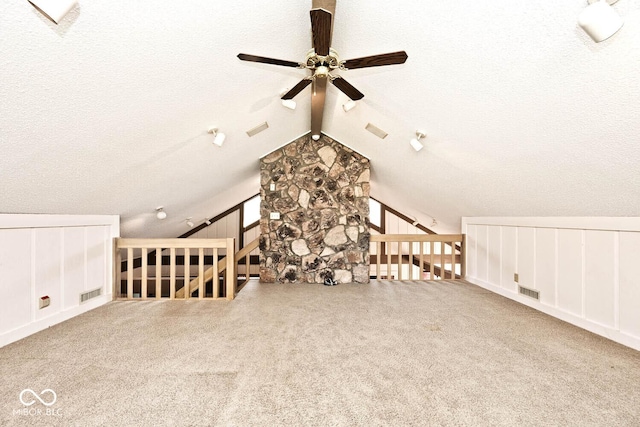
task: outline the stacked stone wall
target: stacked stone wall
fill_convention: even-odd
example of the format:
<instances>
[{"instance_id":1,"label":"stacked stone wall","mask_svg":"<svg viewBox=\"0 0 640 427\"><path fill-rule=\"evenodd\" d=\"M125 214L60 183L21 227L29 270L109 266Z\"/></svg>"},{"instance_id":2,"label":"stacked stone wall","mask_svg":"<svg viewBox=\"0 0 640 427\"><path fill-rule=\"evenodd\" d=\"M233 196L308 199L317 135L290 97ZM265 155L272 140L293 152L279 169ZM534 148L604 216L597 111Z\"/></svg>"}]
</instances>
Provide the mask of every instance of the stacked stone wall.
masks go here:
<instances>
[{"instance_id":1,"label":"stacked stone wall","mask_svg":"<svg viewBox=\"0 0 640 427\"><path fill-rule=\"evenodd\" d=\"M369 216L370 166L367 158L324 135L317 141L313 141L308 134L273 152L261 159L261 204L260 279L264 282L323 283L327 277L341 283L369 283ZM280 218L273 220L272 213Z\"/></svg>"}]
</instances>

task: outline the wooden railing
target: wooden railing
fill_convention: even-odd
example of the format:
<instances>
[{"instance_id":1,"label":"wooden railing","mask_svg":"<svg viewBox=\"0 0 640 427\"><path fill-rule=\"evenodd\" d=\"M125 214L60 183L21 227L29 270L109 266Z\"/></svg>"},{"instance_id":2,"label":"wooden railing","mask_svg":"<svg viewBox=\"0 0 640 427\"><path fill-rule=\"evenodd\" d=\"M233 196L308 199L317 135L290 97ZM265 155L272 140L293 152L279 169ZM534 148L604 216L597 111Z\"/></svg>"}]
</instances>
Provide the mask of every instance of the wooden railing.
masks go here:
<instances>
[{"instance_id":1,"label":"wooden railing","mask_svg":"<svg viewBox=\"0 0 640 427\"><path fill-rule=\"evenodd\" d=\"M234 266L234 283L236 293L240 291L246 284L250 278L250 268L249 259L250 253L258 247L259 238L256 239L243 248L232 257L231 260ZM202 273L201 273L194 279L190 281L188 288L190 290L189 295L200 289L199 288L201 279L206 283L219 275L224 270L225 266L228 261L226 257L223 259L219 260L218 264L213 266ZM237 281L239 273L239 262L245 258L246 265L242 283L238 283ZM184 292L185 288L184 287L176 292L176 298L184 298ZM228 284L228 275L225 280Z\"/></svg>"},{"instance_id":2,"label":"wooden railing","mask_svg":"<svg viewBox=\"0 0 640 427\"><path fill-rule=\"evenodd\" d=\"M465 274L464 254L465 236L461 234L449 235L428 234L412 235L398 234L394 235L383 234L370 236L370 256L371 276L378 279L399 280L433 280L451 278L464 278Z\"/></svg>"},{"instance_id":3,"label":"wooden railing","mask_svg":"<svg viewBox=\"0 0 640 427\"><path fill-rule=\"evenodd\" d=\"M184 293L184 286L195 282L198 299L209 298L215 299L224 298L230 300L234 299L236 292L236 280L235 263L233 257L226 256L220 260L220 256L234 253L235 243L233 238L219 239L116 239L114 246L115 250L114 298L131 299L164 298L190 298L193 292ZM205 259L210 259L213 266L207 281L205 273ZM221 291L218 278L223 271L225 287ZM167 263L163 263L163 251L169 251ZM212 280L211 293L206 286L208 280ZM190 272L197 267L197 273Z\"/></svg>"}]
</instances>

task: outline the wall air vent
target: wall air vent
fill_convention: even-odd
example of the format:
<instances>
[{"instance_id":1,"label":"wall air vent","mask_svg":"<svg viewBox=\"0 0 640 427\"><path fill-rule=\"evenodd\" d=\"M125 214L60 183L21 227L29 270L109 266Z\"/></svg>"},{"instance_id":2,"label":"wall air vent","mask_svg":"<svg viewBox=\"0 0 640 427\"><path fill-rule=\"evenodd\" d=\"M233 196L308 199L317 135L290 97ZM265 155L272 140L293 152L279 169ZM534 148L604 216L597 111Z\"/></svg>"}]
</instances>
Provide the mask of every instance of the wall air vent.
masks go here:
<instances>
[{"instance_id":1,"label":"wall air vent","mask_svg":"<svg viewBox=\"0 0 640 427\"><path fill-rule=\"evenodd\" d=\"M519 293L526 296L539 300L539 291L527 288L524 287L519 285Z\"/></svg>"},{"instance_id":2,"label":"wall air vent","mask_svg":"<svg viewBox=\"0 0 640 427\"><path fill-rule=\"evenodd\" d=\"M86 292L80 294L80 303L83 303L91 299L101 295L102 291L102 287L94 290Z\"/></svg>"}]
</instances>

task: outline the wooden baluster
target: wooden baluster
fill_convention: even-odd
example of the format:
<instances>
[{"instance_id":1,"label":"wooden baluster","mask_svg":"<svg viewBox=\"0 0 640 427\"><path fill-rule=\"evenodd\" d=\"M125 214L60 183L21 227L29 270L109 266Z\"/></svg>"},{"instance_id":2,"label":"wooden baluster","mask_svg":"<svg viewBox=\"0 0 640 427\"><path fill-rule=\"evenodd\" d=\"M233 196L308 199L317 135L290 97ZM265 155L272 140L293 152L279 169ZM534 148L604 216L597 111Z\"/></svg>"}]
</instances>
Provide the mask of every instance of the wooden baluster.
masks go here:
<instances>
[{"instance_id":1,"label":"wooden baluster","mask_svg":"<svg viewBox=\"0 0 640 427\"><path fill-rule=\"evenodd\" d=\"M397 256L398 261L397 265L398 271L398 280L402 280L402 242L398 240L397 245Z\"/></svg>"},{"instance_id":2,"label":"wooden baluster","mask_svg":"<svg viewBox=\"0 0 640 427\"><path fill-rule=\"evenodd\" d=\"M133 248L128 248L127 251L127 299L133 299Z\"/></svg>"},{"instance_id":3,"label":"wooden baluster","mask_svg":"<svg viewBox=\"0 0 640 427\"><path fill-rule=\"evenodd\" d=\"M381 261L381 257L382 255L381 250L382 246L381 242L376 242L376 263L377 261L376 268L376 279L380 280Z\"/></svg>"},{"instance_id":4,"label":"wooden baluster","mask_svg":"<svg viewBox=\"0 0 640 427\"><path fill-rule=\"evenodd\" d=\"M199 248L199 252L198 273L198 296L199 300L204 298L204 290L205 292L204 285L204 248Z\"/></svg>"},{"instance_id":5,"label":"wooden baluster","mask_svg":"<svg viewBox=\"0 0 640 427\"><path fill-rule=\"evenodd\" d=\"M170 251L170 299L175 299L176 285L176 248L171 246Z\"/></svg>"},{"instance_id":6,"label":"wooden baluster","mask_svg":"<svg viewBox=\"0 0 640 427\"><path fill-rule=\"evenodd\" d=\"M446 246L443 240L440 242L441 258L441 273L440 278L444 280L446 278L445 261Z\"/></svg>"},{"instance_id":7,"label":"wooden baluster","mask_svg":"<svg viewBox=\"0 0 640 427\"><path fill-rule=\"evenodd\" d=\"M162 264L162 248L156 248L156 252L155 255L156 259L155 274L155 285L156 291L155 295L156 299L161 299L162 279L162 272L161 268Z\"/></svg>"},{"instance_id":8,"label":"wooden baluster","mask_svg":"<svg viewBox=\"0 0 640 427\"><path fill-rule=\"evenodd\" d=\"M430 280L434 280L435 278L435 264L434 266L435 260L434 252L435 246L435 242L431 240L430 245Z\"/></svg>"},{"instance_id":9,"label":"wooden baluster","mask_svg":"<svg viewBox=\"0 0 640 427\"><path fill-rule=\"evenodd\" d=\"M424 266L424 242L419 242L420 247L419 260L420 265L419 270L420 273L419 280L423 280L424 276L423 272Z\"/></svg>"},{"instance_id":10,"label":"wooden baluster","mask_svg":"<svg viewBox=\"0 0 640 427\"><path fill-rule=\"evenodd\" d=\"M118 243L117 239L114 239L115 267L113 289L113 296L112 294L113 299L120 298L122 293L121 289L122 277L121 279L122 271L122 257L121 250L118 246L117 247Z\"/></svg>"},{"instance_id":11,"label":"wooden baluster","mask_svg":"<svg viewBox=\"0 0 640 427\"><path fill-rule=\"evenodd\" d=\"M142 248L142 252L141 256L142 262L141 269L142 267L141 275L142 273L141 284L141 299L147 299L147 288L148 286L147 279L148 281L147 272L148 267L147 262L147 252L148 252L146 248Z\"/></svg>"},{"instance_id":12,"label":"wooden baluster","mask_svg":"<svg viewBox=\"0 0 640 427\"><path fill-rule=\"evenodd\" d=\"M387 280L391 280L391 251L392 247L391 242L385 242L387 257Z\"/></svg>"},{"instance_id":13,"label":"wooden baluster","mask_svg":"<svg viewBox=\"0 0 640 427\"><path fill-rule=\"evenodd\" d=\"M414 242L409 242L409 280L414 280L414 269L413 260L414 262L413 250Z\"/></svg>"},{"instance_id":14,"label":"wooden baluster","mask_svg":"<svg viewBox=\"0 0 640 427\"><path fill-rule=\"evenodd\" d=\"M184 252L184 271L183 275L184 291L184 298L189 300L191 291L190 288L190 249L185 247Z\"/></svg>"},{"instance_id":15,"label":"wooden baluster","mask_svg":"<svg viewBox=\"0 0 640 427\"><path fill-rule=\"evenodd\" d=\"M212 280L213 294L213 298L216 299L220 297L219 292L220 284L218 266L218 249L213 247L213 267L212 272L213 270Z\"/></svg>"}]
</instances>

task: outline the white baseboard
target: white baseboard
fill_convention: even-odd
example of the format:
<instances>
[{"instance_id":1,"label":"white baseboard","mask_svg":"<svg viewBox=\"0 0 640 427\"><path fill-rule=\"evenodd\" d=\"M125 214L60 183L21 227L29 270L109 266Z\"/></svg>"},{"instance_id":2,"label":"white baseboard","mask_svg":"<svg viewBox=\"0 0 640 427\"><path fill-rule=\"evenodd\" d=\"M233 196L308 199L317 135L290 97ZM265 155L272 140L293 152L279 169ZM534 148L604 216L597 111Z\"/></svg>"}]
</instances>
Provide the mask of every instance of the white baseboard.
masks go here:
<instances>
[{"instance_id":1,"label":"white baseboard","mask_svg":"<svg viewBox=\"0 0 640 427\"><path fill-rule=\"evenodd\" d=\"M548 306L518 293L481 280L473 277L466 277L465 280L473 284L527 306L571 324L636 350L640 351L640 338L584 318L557 308Z\"/></svg>"},{"instance_id":2,"label":"white baseboard","mask_svg":"<svg viewBox=\"0 0 640 427\"><path fill-rule=\"evenodd\" d=\"M82 304L61 312L55 313L50 316L28 324L13 330L4 333L0 335L0 348L11 343L15 342L28 336L46 329L52 326L94 309L107 303L112 301L112 294L106 294L92 299Z\"/></svg>"}]
</instances>

